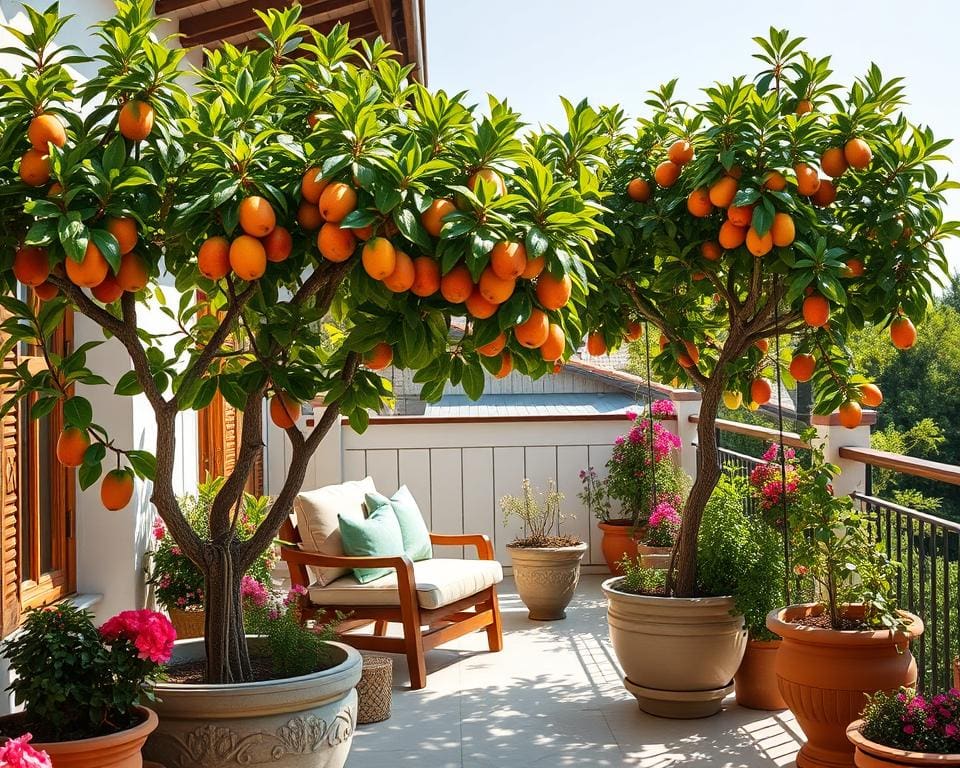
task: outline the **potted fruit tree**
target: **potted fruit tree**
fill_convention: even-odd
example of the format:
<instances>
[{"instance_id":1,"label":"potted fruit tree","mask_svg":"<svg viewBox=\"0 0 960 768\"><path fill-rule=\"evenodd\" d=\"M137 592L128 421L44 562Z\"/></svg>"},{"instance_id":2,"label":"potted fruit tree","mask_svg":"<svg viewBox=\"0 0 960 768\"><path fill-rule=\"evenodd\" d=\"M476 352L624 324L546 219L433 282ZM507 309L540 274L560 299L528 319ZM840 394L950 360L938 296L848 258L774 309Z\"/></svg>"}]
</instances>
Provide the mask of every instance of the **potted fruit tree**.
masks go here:
<instances>
[{"instance_id":1,"label":"potted fruit tree","mask_svg":"<svg viewBox=\"0 0 960 768\"><path fill-rule=\"evenodd\" d=\"M574 595L579 580L581 560L588 546L576 536L561 533L561 525L564 518L561 512L563 497L551 480L546 491L540 492L533 488L528 478L523 480L521 496L505 496L499 499L505 526L514 518L518 518L523 524L522 534L506 547L511 556L514 579L521 599L528 609L528 616L531 620L544 621L565 619L565 610Z\"/></svg>"}]
</instances>

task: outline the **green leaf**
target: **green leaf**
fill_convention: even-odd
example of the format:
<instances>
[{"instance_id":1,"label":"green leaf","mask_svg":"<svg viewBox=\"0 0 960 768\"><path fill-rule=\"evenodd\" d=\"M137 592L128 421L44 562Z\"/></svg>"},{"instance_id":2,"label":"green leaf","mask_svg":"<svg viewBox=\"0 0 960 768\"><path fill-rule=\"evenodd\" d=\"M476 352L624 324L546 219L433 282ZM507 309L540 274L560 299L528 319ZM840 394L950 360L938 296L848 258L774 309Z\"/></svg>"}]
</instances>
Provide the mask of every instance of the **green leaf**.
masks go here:
<instances>
[{"instance_id":1,"label":"green leaf","mask_svg":"<svg viewBox=\"0 0 960 768\"><path fill-rule=\"evenodd\" d=\"M125 454L136 474L143 479L150 480L154 480L156 472L156 459L154 455L148 451L138 450L130 450Z\"/></svg>"},{"instance_id":2,"label":"green leaf","mask_svg":"<svg viewBox=\"0 0 960 768\"><path fill-rule=\"evenodd\" d=\"M52 412L59 402L60 398L56 396L50 396L37 399L30 408L30 418L35 420L43 417Z\"/></svg>"},{"instance_id":3,"label":"green leaf","mask_svg":"<svg viewBox=\"0 0 960 768\"><path fill-rule=\"evenodd\" d=\"M483 369L479 362L477 361L472 364L465 365L462 375L462 385L468 397L472 400L477 400L482 396L484 388L484 378Z\"/></svg>"},{"instance_id":4,"label":"green leaf","mask_svg":"<svg viewBox=\"0 0 960 768\"><path fill-rule=\"evenodd\" d=\"M122 136L118 134L108 145L103 155L102 165L105 172L109 176L111 171L116 171L123 167L127 156L127 148L126 143Z\"/></svg>"},{"instance_id":5,"label":"green leaf","mask_svg":"<svg viewBox=\"0 0 960 768\"><path fill-rule=\"evenodd\" d=\"M68 257L77 262L82 262L89 240L89 231L79 218L72 218L64 214L58 220L58 233L60 241Z\"/></svg>"},{"instance_id":6,"label":"green leaf","mask_svg":"<svg viewBox=\"0 0 960 768\"><path fill-rule=\"evenodd\" d=\"M540 257L545 254L549 246L549 241L542 231L536 227L531 227L528 231L526 237L526 245L527 257L530 259L535 259Z\"/></svg>"},{"instance_id":7,"label":"green leaf","mask_svg":"<svg viewBox=\"0 0 960 768\"><path fill-rule=\"evenodd\" d=\"M106 456L106 446L98 442L94 442L86 450L83 457L83 465L91 466L100 464Z\"/></svg>"},{"instance_id":8,"label":"green leaf","mask_svg":"<svg viewBox=\"0 0 960 768\"><path fill-rule=\"evenodd\" d=\"M429 235L423 227L418 217L410 210L405 207L394 212L393 218L400 232L409 240L424 249L428 252L432 251L433 246Z\"/></svg>"},{"instance_id":9,"label":"green leaf","mask_svg":"<svg viewBox=\"0 0 960 768\"><path fill-rule=\"evenodd\" d=\"M93 413L91 405L87 399L79 396L73 396L64 403L64 416L65 422L69 425L85 429L91 425Z\"/></svg>"},{"instance_id":10,"label":"green leaf","mask_svg":"<svg viewBox=\"0 0 960 768\"><path fill-rule=\"evenodd\" d=\"M114 390L115 394L125 396L132 396L144 392L137 378L136 372L131 370L123 374L117 382Z\"/></svg>"},{"instance_id":11,"label":"green leaf","mask_svg":"<svg viewBox=\"0 0 960 768\"><path fill-rule=\"evenodd\" d=\"M120 269L121 255L119 249L119 244L115 236L106 230L94 229L89 231L90 236L96 246L101 252L115 274Z\"/></svg>"},{"instance_id":12,"label":"green leaf","mask_svg":"<svg viewBox=\"0 0 960 768\"><path fill-rule=\"evenodd\" d=\"M96 483L102 473L102 463L98 463L89 465L85 464L78 469L78 478L79 484L82 490L86 490Z\"/></svg>"}]
</instances>

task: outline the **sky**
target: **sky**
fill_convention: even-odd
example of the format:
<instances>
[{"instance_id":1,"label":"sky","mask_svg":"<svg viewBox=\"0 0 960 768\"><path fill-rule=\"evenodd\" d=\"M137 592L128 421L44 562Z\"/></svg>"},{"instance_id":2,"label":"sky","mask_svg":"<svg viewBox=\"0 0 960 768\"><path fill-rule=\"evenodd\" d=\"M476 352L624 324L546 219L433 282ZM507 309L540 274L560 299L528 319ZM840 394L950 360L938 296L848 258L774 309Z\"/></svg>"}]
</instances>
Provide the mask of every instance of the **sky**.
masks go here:
<instances>
[{"instance_id":1,"label":"sky","mask_svg":"<svg viewBox=\"0 0 960 768\"><path fill-rule=\"evenodd\" d=\"M817 0L714 2L687 0L683 3L615 0L425 0L429 87L450 92L470 91L471 103L486 104L485 93L508 99L529 124L564 123L560 94L575 102L585 97L593 104L620 104L629 115L646 114L645 92L677 76L679 99L701 101L700 89L716 81L756 72L763 67L751 56L757 49L752 37L766 35L771 25L807 38L803 48L818 58L832 55L833 82L850 83L874 61L887 78L904 76L908 103L906 112L910 121L931 126L937 136L958 141L946 151L957 159L949 174L960 179L960 3L955 0ZM946 246L952 269L960 271L960 241ZM953 193L948 200L948 218L960 220L960 194Z\"/></svg>"}]
</instances>

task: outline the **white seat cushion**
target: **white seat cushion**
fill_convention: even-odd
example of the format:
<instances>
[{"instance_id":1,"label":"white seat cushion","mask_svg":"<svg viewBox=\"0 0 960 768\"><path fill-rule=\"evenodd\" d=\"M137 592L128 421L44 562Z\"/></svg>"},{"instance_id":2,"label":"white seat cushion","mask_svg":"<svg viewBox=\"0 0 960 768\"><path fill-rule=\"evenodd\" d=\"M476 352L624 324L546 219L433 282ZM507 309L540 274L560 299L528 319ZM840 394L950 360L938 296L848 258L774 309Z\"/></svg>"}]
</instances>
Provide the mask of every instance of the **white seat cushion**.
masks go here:
<instances>
[{"instance_id":1,"label":"white seat cushion","mask_svg":"<svg viewBox=\"0 0 960 768\"><path fill-rule=\"evenodd\" d=\"M471 596L503 580L502 565L496 561L434 558L413 563L419 605L424 609L430 610L442 607ZM318 606L400 605L396 571L392 571L389 575L361 585L353 575L344 576L325 586L314 584L309 589L310 600Z\"/></svg>"}]
</instances>

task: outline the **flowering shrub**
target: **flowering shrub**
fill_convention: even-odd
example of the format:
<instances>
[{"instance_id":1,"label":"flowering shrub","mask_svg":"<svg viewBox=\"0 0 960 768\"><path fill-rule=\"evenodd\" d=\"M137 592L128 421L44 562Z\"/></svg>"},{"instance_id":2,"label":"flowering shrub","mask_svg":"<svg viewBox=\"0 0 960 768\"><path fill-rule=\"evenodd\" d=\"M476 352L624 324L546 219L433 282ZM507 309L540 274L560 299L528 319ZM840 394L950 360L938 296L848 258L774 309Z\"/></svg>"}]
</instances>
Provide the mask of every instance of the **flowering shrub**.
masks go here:
<instances>
[{"instance_id":1,"label":"flowering shrub","mask_svg":"<svg viewBox=\"0 0 960 768\"><path fill-rule=\"evenodd\" d=\"M861 734L868 740L888 747L912 751L942 754L960 754L960 691L954 689L928 697L921 695L910 689L902 688L899 692L892 694L881 692L871 697L864 710Z\"/></svg>"},{"instance_id":2,"label":"flowering shrub","mask_svg":"<svg viewBox=\"0 0 960 768\"><path fill-rule=\"evenodd\" d=\"M67 604L29 611L19 633L3 644L3 652L17 676L10 686L17 703L24 705L26 728L42 742L73 740L95 737L130 728L140 721L135 708L143 694L144 683L157 675L161 665L169 659L175 637L173 627L164 615L148 610L124 611L106 622L99 631L94 625L92 614Z\"/></svg>"},{"instance_id":3,"label":"flowering shrub","mask_svg":"<svg viewBox=\"0 0 960 768\"><path fill-rule=\"evenodd\" d=\"M796 502L799 478L797 470L793 463L796 454L793 448L772 444L761 457L768 463L757 465L751 472L749 478L752 492L764 513L770 518L775 519L778 524L782 522L783 490L786 489L786 503L788 507ZM781 447L783 452L781 457Z\"/></svg>"},{"instance_id":4,"label":"flowering shrub","mask_svg":"<svg viewBox=\"0 0 960 768\"><path fill-rule=\"evenodd\" d=\"M680 504L679 499L668 501L660 501L649 516L647 524L647 544L651 546L672 546L680 527L680 514L677 509Z\"/></svg>"},{"instance_id":5,"label":"flowering shrub","mask_svg":"<svg viewBox=\"0 0 960 768\"><path fill-rule=\"evenodd\" d=\"M204 607L204 579L199 569L181 550L158 517L153 524L153 535L157 547L149 553L152 563L152 570L148 583L154 586L156 600L164 609L199 610ZM203 536L207 535L210 508L225 479L221 477L199 484L197 494L183 497L178 501L190 525ZM237 523L239 538L244 541L250 537L266 516L270 498L244 494ZM259 556L248 573L262 584L270 584L270 573L277 557L271 547Z\"/></svg>"},{"instance_id":6,"label":"flowering shrub","mask_svg":"<svg viewBox=\"0 0 960 768\"><path fill-rule=\"evenodd\" d=\"M567 519L572 519L573 515L563 515L560 508L565 495L557 490L554 481L551 479L545 492L535 489L528 478L523 478L521 496L504 495L499 501L503 516L503 525L507 525L511 517L519 518L523 525L523 534L511 542L511 546L536 548L572 546L581 544L581 540L577 536L561 533L562 522Z\"/></svg>"},{"instance_id":7,"label":"flowering shrub","mask_svg":"<svg viewBox=\"0 0 960 768\"><path fill-rule=\"evenodd\" d=\"M26 733L19 737L10 739L0 746L0 767L7 768L52 768L52 763L50 757L45 751L37 750L30 746L29 742L32 738L32 734Z\"/></svg>"},{"instance_id":8,"label":"flowering shrub","mask_svg":"<svg viewBox=\"0 0 960 768\"><path fill-rule=\"evenodd\" d=\"M582 504L601 522L608 522L611 518L611 509L610 498L608 494L606 481L601 479L593 466L579 471L579 478L583 487L577 495Z\"/></svg>"},{"instance_id":9,"label":"flowering shrub","mask_svg":"<svg viewBox=\"0 0 960 768\"><path fill-rule=\"evenodd\" d=\"M652 402L650 409L653 419L667 419L676 416L676 411L672 401L665 399L661 399Z\"/></svg>"}]
</instances>

